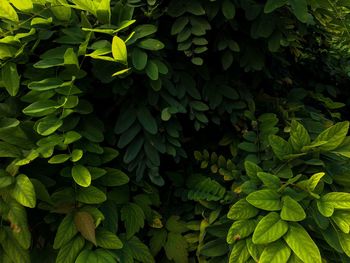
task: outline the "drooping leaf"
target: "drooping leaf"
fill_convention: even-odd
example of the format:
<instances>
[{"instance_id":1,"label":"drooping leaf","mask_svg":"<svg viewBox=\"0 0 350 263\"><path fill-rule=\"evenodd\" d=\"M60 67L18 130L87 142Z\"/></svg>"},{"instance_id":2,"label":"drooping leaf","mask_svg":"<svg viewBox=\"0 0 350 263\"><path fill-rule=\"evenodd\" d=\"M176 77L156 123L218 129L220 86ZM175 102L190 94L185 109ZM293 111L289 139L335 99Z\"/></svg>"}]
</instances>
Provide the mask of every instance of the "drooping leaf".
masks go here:
<instances>
[{"instance_id":1,"label":"drooping leaf","mask_svg":"<svg viewBox=\"0 0 350 263\"><path fill-rule=\"evenodd\" d=\"M129 238L133 236L139 229L144 227L144 223L145 217L143 210L137 204L133 203L129 203L125 205L124 205L121 210L121 219L124 223L126 229L127 237Z\"/></svg>"}]
</instances>

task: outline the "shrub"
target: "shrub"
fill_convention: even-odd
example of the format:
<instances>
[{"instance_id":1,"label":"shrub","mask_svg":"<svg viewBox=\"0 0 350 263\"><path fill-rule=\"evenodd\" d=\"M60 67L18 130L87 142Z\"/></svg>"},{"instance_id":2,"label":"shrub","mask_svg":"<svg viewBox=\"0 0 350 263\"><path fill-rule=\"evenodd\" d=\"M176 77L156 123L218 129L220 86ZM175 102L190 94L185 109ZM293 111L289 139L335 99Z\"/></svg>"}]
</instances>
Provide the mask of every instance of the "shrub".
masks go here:
<instances>
[{"instance_id":1,"label":"shrub","mask_svg":"<svg viewBox=\"0 0 350 263\"><path fill-rule=\"evenodd\" d=\"M350 256L348 214L350 209L347 178L349 151L347 112L348 44L347 23L349 10L347 1L331 1L183 0L160 1L150 0L0 0L0 158L0 262L78 262L176 262L319 262L324 261L347 262ZM193 152L201 167L192 159Z\"/></svg>"}]
</instances>

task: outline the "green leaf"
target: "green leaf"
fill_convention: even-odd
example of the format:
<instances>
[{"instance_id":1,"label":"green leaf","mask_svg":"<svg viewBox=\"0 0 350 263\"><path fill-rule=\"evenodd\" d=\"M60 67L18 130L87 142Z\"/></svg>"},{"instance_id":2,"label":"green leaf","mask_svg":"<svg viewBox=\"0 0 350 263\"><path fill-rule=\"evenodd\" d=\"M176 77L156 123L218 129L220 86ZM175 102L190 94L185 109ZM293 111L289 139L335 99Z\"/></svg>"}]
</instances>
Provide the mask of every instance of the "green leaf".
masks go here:
<instances>
[{"instance_id":1,"label":"green leaf","mask_svg":"<svg viewBox=\"0 0 350 263\"><path fill-rule=\"evenodd\" d=\"M26 12L32 11L33 7L33 4L31 0L9 0L11 4L13 4L18 10Z\"/></svg>"},{"instance_id":2,"label":"green leaf","mask_svg":"<svg viewBox=\"0 0 350 263\"><path fill-rule=\"evenodd\" d=\"M348 257L350 257L350 234L347 234L339 232L338 234L338 238L341 246L343 250Z\"/></svg>"},{"instance_id":3,"label":"green leaf","mask_svg":"<svg viewBox=\"0 0 350 263\"><path fill-rule=\"evenodd\" d=\"M96 12L98 20L105 24L110 24L111 16L111 10L110 5L111 7L110 0L101 0L97 8L97 10Z\"/></svg>"},{"instance_id":4,"label":"green leaf","mask_svg":"<svg viewBox=\"0 0 350 263\"><path fill-rule=\"evenodd\" d=\"M180 33L186 26L189 22L189 20L187 16L181 16L177 18L173 24L171 30L171 35L175 35Z\"/></svg>"},{"instance_id":5,"label":"green leaf","mask_svg":"<svg viewBox=\"0 0 350 263\"><path fill-rule=\"evenodd\" d=\"M37 133L43 136L47 136L53 133L63 125L63 121L62 120L55 117L55 116L49 115L51 116L47 116L39 120L36 124L36 129Z\"/></svg>"},{"instance_id":6,"label":"green leaf","mask_svg":"<svg viewBox=\"0 0 350 263\"><path fill-rule=\"evenodd\" d=\"M282 210L281 211L280 215L283 220L290 221L301 221L305 219L306 218L306 214L304 210L300 204L292 198L288 196L284 196L282 200L283 200Z\"/></svg>"},{"instance_id":7,"label":"green leaf","mask_svg":"<svg viewBox=\"0 0 350 263\"><path fill-rule=\"evenodd\" d=\"M60 154L56 155L52 157L48 160L48 163L53 164L58 164L66 162L68 159L69 161L70 155L68 154Z\"/></svg>"},{"instance_id":8,"label":"green leaf","mask_svg":"<svg viewBox=\"0 0 350 263\"><path fill-rule=\"evenodd\" d=\"M103 192L99 189L93 186L88 186L90 187L82 188L79 189L78 188L76 197L77 201L88 204L97 204L105 202L107 199L107 198L104 192Z\"/></svg>"},{"instance_id":9,"label":"green leaf","mask_svg":"<svg viewBox=\"0 0 350 263\"><path fill-rule=\"evenodd\" d=\"M67 21L69 21L71 16L71 8L67 6L68 4L66 0L51 0L52 6L50 10L58 20Z\"/></svg>"},{"instance_id":10,"label":"green leaf","mask_svg":"<svg viewBox=\"0 0 350 263\"><path fill-rule=\"evenodd\" d=\"M258 244L267 244L275 241L280 239L288 230L288 223L282 220L281 219L279 215L275 212L271 212L268 214L260 220L253 234L253 238L252 239L253 243Z\"/></svg>"},{"instance_id":11,"label":"green leaf","mask_svg":"<svg viewBox=\"0 0 350 263\"><path fill-rule=\"evenodd\" d=\"M305 263L321 263L322 261L321 256L319 250L317 246L307 232L303 227L296 223L289 224L289 229L287 233L284 237L284 239L293 252Z\"/></svg>"},{"instance_id":12,"label":"green leaf","mask_svg":"<svg viewBox=\"0 0 350 263\"><path fill-rule=\"evenodd\" d=\"M64 134L64 141L63 143L67 145L79 140L82 136L78 133L75 131L70 131Z\"/></svg>"},{"instance_id":13,"label":"green leaf","mask_svg":"<svg viewBox=\"0 0 350 263\"><path fill-rule=\"evenodd\" d=\"M87 187L90 186L91 182L91 175L89 171L85 166L81 165L74 165L72 169L72 176L75 182L79 185L83 187Z\"/></svg>"},{"instance_id":14,"label":"green leaf","mask_svg":"<svg viewBox=\"0 0 350 263\"><path fill-rule=\"evenodd\" d=\"M256 220L238 220L233 223L230 228L227 235L226 240L228 244L233 244L235 241L243 239L247 237L252 233L254 232L256 225Z\"/></svg>"},{"instance_id":15,"label":"green leaf","mask_svg":"<svg viewBox=\"0 0 350 263\"><path fill-rule=\"evenodd\" d=\"M105 175L99 179L99 181L102 185L107 186L113 187L118 186L124 185L128 183L129 182L129 178L125 173L118 169L110 168L106 168L107 172L106 175Z\"/></svg>"},{"instance_id":16,"label":"green leaf","mask_svg":"<svg viewBox=\"0 0 350 263\"><path fill-rule=\"evenodd\" d=\"M288 0L268 0L265 5L264 8L264 13L270 13L279 8L287 4Z\"/></svg>"},{"instance_id":17,"label":"green leaf","mask_svg":"<svg viewBox=\"0 0 350 263\"><path fill-rule=\"evenodd\" d=\"M125 43L122 39L117 36L114 36L112 42L112 54L114 59L124 64L127 64L127 51Z\"/></svg>"},{"instance_id":18,"label":"green leaf","mask_svg":"<svg viewBox=\"0 0 350 263\"><path fill-rule=\"evenodd\" d=\"M53 112L58 108L61 106L56 102L51 100L40 100L35 102L23 109L23 113L30 116L44 116Z\"/></svg>"},{"instance_id":19,"label":"green leaf","mask_svg":"<svg viewBox=\"0 0 350 263\"><path fill-rule=\"evenodd\" d=\"M6 63L5 63L1 70L2 74L2 80L3 84L7 91L11 96L16 96L19 90L20 82L20 76L18 75L16 63L8 62ZM1 7L1 2L0 5Z\"/></svg>"},{"instance_id":20,"label":"green leaf","mask_svg":"<svg viewBox=\"0 0 350 263\"><path fill-rule=\"evenodd\" d=\"M7 19L15 22L19 22L19 19L17 14L13 7L11 6L7 0L0 0L0 18Z\"/></svg>"},{"instance_id":21,"label":"green leaf","mask_svg":"<svg viewBox=\"0 0 350 263\"><path fill-rule=\"evenodd\" d=\"M76 162L80 160L83 156L83 151L80 149L74 149L71 154L71 160L72 162Z\"/></svg>"},{"instance_id":22,"label":"green leaf","mask_svg":"<svg viewBox=\"0 0 350 263\"><path fill-rule=\"evenodd\" d=\"M85 239L91 242L96 246L96 238L95 231L96 225L95 227L94 219L90 213L88 212L82 211L78 211L74 216L74 221L76 228Z\"/></svg>"},{"instance_id":23,"label":"green leaf","mask_svg":"<svg viewBox=\"0 0 350 263\"><path fill-rule=\"evenodd\" d=\"M295 151L299 151L303 148L302 147L309 145L311 141L310 137L305 127L298 122L294 120L292 120L291 127L290 138L290 142L292 146Z\"/></svg>"},{"instance_id":24,"label":"green leaf","mask_svg":"<svg viewBox=\"0 0 350 263\"><path fill-rule=\"evenodd\" d=\"M246 263L250 257L250 255L245 240L240 240L233 246L229 259L229 263Z\"/></svg>"},{"instance_id":25,"label":"green leaf","mask_svg":"<svg viewBox=\"0 0 350 263\"><path fill-rule=\"evenodd\" d=\"M308 15L307 1L305 0L288 0L292 8L294 14L297 18L299 20L304 23L306 23L308 20L309 13Z\"/></svg>"},{"instance_id":26,"label":"green leaf","mask_svg":"<svg viewBox=\"0 0 350 263\"><path fill-rule=\"evenodd\" d=\"M152 237L151 237L149 246L152 254L154 256L158 254L159 252L163 247L166 242L167 236L167 230L163 229L156 230L152 232Z\"/></svg>"},{"instance_id":27,"label":"green leaf","mask_svg":"<svg viewBox=\"0 0 350 263\"><path fill-rule=\"evenodd\" d=\"M26 175L22 174L21 174L16 177L16 182L14 187L11 192L12 197L18 202L24 206L31 208L34 208L36 204L36 197L34 187L30 180Z\"/></svg>"},{"instance_id":28,"label":"green leaf","mask_svg":"<svg viewBox=\"0 0 350 263\"><path fill-rule=\"evenodd\" d=\"M127 73L132 69L130 68L125 68L127 69L120 70L112 74L112 77L117 76L119 76Z\"/></svg>"},{"instance_id":29,"label":"green leaf","mask_svg":"<svg viewBox=\"0 0 350 263\"><path fill-rule=\"evenodd\" d=\"M149 60L147 63L147 65L145 69L147 76L152 80L158 80L159 76L159 70L157 65L153 60Z\"/></svg>"},{"instance_id":30,"label":"green leaf","mask_svg":"<svg viewBox=\"0 0 350 263\"><path fill-rule=\"evenodd\" d=\"M75 261L78 255L84 246L85 242L83 238L80 236L78 236L63 246L61 248L58 253L56 260L56 263L75 263Z\"/></svg>"},{"instance_id":31,"label":"green leaf","mask_svg":"<svg viewBox=\"0 0 350 263\"><path fill-rule=\"evenodd\" d=\"M181 234L177 233L169 232L167 237L167 241L165 244L164 248L166 255L169 260L173 260L176 263L188 263L188 254L187 249L188 245L185 239Z\"/></svg>"},{"instance_id":32,"label":"green leaf","mask_svg":"<svg viewBox=\"0 0 350 263\"><path fill-rule=\"evenodd\" d=\"M324 172L320 172L320 173L313 174L308 180L308 186L307 186L309 191L314 191L316 187L325 174Z\"/></svg>"},{"instance_id":33,"label":"green leaf","mask_svg":"<svg viewBox=\"0 0 350 263\"><path fill-rule=\"evenodd\" d=\"M229 252L229 249L226 243L225 239L221 239L215 239L206 243L202 246L200 250L200 254L207 257L217 257L225 255Z\"/></svg>"},{"instance_id":34,"label":"green leaf","mask_svg":"<svg viewBox=\"0 0 350 263\"><path fill-rule=\"evenodd\" d=\"M121 240L113 233L109 231L102 229L98 229L96 232L96 241L98 246L107 249L121 249L123 246L123 244Z\"/></svg>"},{"instance_id":35,"label":"green leaf","mask_svg":"<svg viewBox=\"0 0 350 263\"><path fill-rule=\"evenodd\" d=\"M322 215L329 217L333 214L335 208L336 209L342 209L349 210L350 208L350 193L338 192L330 192L321 197L321 199L317 200L317 204L318 208Z\"/></svg>"},{"instance_id":36,"label":"green leaf","mask_svg":"<svg viewBox=\"0 0 350 263\"><path fill-rule=\"evenodd\" d=\"M124 223L126 230L127 238L131 237L142 228L144 227L144 223L145 217L144 213L140 206L134 203L128 203L121 208L121 219Z\"/></svg>"},{"instance_id":37,"label":"green leaf","mask_svg":"<svg viewBox=\"0 0 350 263\"><path fill-rule=\"evenodd\" d=\"M138 48L134 48L132 52L132 62L134 67L138 70L142 70L146 67L147 63L148 56L147 53L142 50Z\"/></svg>"},{"instance_id":38,"label":"green leaf","mask_svg":"<svg viewBox=\"0 0 350 263\"><path fill-rule=\"evenodd\" d=\"M281 205L280 196L275 190L269 190L265 189L267 190L261 190L253 192L246 197L246 200L252 205L258 208L269 211L277 211L281 209Z\"/></svg>"},{"instance_id":39,"label":"green leaf","mask_svg":"<svg viewBox=\"0 0 350 263\"><path fill-rule=\"evenodd\" d=\"M319 148L324 151L328 151L336 149L344 140L347 134L349 127L349 123L350 122L346 121L345 122L341 122L334 125L327 129L317 136L313 143L311 144L314 144L322 142L327 142L320 145Z\"/></svg>"},{"instance_id":40,"label":"green leaf","mask_svg":"<svg viewBox=\"0 0 350 263\"><path fill-rule=\"evenodd\" d=\"M291 145L286 141L282 138L276 135L270 135L268 138L270 146L271 146L273 151L278 159L283 160L289 155L293 153L293 150Z\"/></svg>"},{"instance_id":41,"label":"green leaf","mask_svg":"<svg viewBox=\"0 0 350 263\"><path fill-rule=\"evenodd\" d=\"M253 179L256 178L257 178L257 173L264 171L256 164L250 161L245 161L244 164L245 170L248 176Z\"/></svg>"},{"instance_id":42,"label":"green leaf","mask_svg":"<svg viewBox=\"0 0 350 263\"><path fill-rule=\"evenodd\" d=\"M146 107L141 107L137 112L137 118L145 130L152 134L156 134L158 132L158 128L156 120L154 118L150 112Z\"/></svg>"},{"instance_id":43,"label":"green leaf","mask_svg":"<svg viewBox=\"0 0 350 263\"><path fill-rule=\"evenodd\" d=\"M138 47L142 48L143 49L154 51L160 50L164 48L165 46L162 42L156 39L148 38L150 39L147 39L143 40L138 43Z\"/></svg>"},{"instance_id":44,"label":"green leaf","mask_svg":"<svg viewBox=\"0 0 350 263\"><path fill-rule=\"evenodd\" d=\"M235 15L235 5L230 1L232 0L224 0L222 4L222 12L225 18L229 20L233 19Z\"/></svg>"},{"instance_id":45,"label":"green leaf","mask_svg":"<svg viewBox=\"0 0 350 263\"><path fill-rule=\"evenodd\" d=\"M54 249L58 249L69 242L78 232L78 231L74 223L74 217L72 213L68 214L67 214L61 222L56 233L53 246Z\"/></svg>"},{"instance_id":46,"label":"green leaf","mask_svg":"<svg viewBox=\"0 0 350 263\"><path fill-rule=\"evenodd\" d=\"M271 189L279 189L279 188L281 185L280 179L276 176L272 174L263 172L258 172L257 174L258 178L262 181L265 186Z\"/></svg>"},{"instance_id":47,"label":"green leaf","mask_svg":"<svg viewBox=\"0 0 350 263\"><path fill-rule=\"evenodd\" d=\"M341 231L347 234L350 232L350 213L347 211L335 211L331 218L339 228Z\"/></svg>"},{"instance_id":48,"label":"green leaf","mask_svg":"<svg viewBox=\"0 0 350 263\"><path fill-rule=\"evenodd\" d=\"M264 250L260 257L259 263L277 263L288 262L288 260L291 254L291 249L282 241L278 241L268 245Z\"/></svg>"},{"instance_id":49,"label":"green leaf","mask_svg":"<svg viewBox=\"0 0 350 263\"><path fill-rule=\"evenodd\" d=\"M135 236L134 236L127 240L123 240L124 245L123 249L127 249L127 253L133 257L135 259L140 262L145 263L155 263L155 261L150 252L147 246L143 243ZM122 261L125 262L127 261Z\"/></svg>"},{"instance_id":50,"label":"green leaf","mask_svg":"<svg viewBox=\"0 0 350 263\"><path fill-rule=\"evenodd\" d=\"M244 199L241 199L233 205L231 207L227 215L228 218L233 220L248 219L256 216L259 212L259 210L250 204Z\"/></svg>"},{"instance_id":51,"label":"green leaf","mask_svg":"<svg viewBox=\"0 0 350 263\"><path fill-rule=\"evenodd\" d=\"M40 81L35 81L28 84L28 88L33 90L44 91L58 88L66 85L72 83L70 82L63 82L63 80L56 78L48 78Z\"/></svg>"},{"instance_id":52,"label":"green leaf","mask_svg":"<svg viewBox=\"0 0 350 263\"><path fill-rule=\"evenodd\" d=\"M1 244L4 251L8 257L8 261L4 261L4 263L11 262L21 263L24 262L31 262L30 260L29 251L25 249L22 248L19 244L13 237L11 233L7 228L5 234L4 240L1 240Z\"/></svg>"}]
</instances>

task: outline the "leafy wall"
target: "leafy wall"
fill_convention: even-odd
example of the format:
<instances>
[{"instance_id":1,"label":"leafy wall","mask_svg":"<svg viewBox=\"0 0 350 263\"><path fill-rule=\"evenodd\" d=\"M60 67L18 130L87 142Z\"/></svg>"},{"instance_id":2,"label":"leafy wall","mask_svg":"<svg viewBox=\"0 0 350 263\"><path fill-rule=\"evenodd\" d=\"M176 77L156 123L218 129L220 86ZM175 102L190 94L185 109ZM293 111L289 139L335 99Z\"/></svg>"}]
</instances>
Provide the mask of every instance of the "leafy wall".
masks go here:
<instances>
[{"instance_id":1,"label":"leafy wall","mask_svg":"<svg viewBox=\"0 0 350 263\"><path fill-rule=\"evenodd\" d=\"M0 0L0 245L0 262L56 262L60 263L113 262L131 263L172 262L178 263L271 262L350 262L350 196L349 192L350 148L348 113L349 41L348 17L350 2L346 0L329 1L301 0L170 0Z\"/></svg>"}]
</instances>

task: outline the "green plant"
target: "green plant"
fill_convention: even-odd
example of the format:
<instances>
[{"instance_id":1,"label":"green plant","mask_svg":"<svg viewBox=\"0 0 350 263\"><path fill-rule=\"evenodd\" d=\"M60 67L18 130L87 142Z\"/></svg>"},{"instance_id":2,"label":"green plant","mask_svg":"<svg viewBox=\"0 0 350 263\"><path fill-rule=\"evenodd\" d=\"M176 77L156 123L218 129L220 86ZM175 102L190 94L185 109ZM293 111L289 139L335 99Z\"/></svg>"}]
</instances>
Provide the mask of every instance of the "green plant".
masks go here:
<instances>
[{"instance_id":1,"label":"green plant","mask_svg":"<svg viewBox=\"0 0 350 263\"><path fill-rule=\"evenodd\" d=\"M348 1L337 1L335 6L328 1L182 0L0 0L0 262L143 262L217 262L236 261L236 250L243 251L241 262L252 248L259 250L263 246L252 241L235 241L236 229L227 215L254 232L262 216L277 218L279 213L254 206L250 201L252 194L271 191L279 184L283 219L288 213L282 204L289 203L304 210L306 218L288 225L289 230L303 226L315 242L324 260L346 262L348 253L346 235L341 233L342 241L335 241L333 229L346 232L346 213L337 210L348 205L326 201L339 192L347 192L348 137L347 132L347 102L347 35L343 34L348 16ZM237 221L237 213L229 212L229 206L236 207L237 201L258 213L245 221ZM269 254L280 246L287 250L284 241L267 246ZM310 177L320 182L311 191L306 184ZM320 212L320 222L312 218L311 207ZM201 161L201 171L190 157L196 148L195 158ZM307 134L297 119L309 133L310 139L294 142ZM329 135L322 130L336 122ZM288 132L293 137L288 142L283 140ZM260 257L260 252L254 252L253 259ZM292 252L305 260L298 250ZM329 227L321 224L330 219Z\"/></svg>"}]
</instances>

